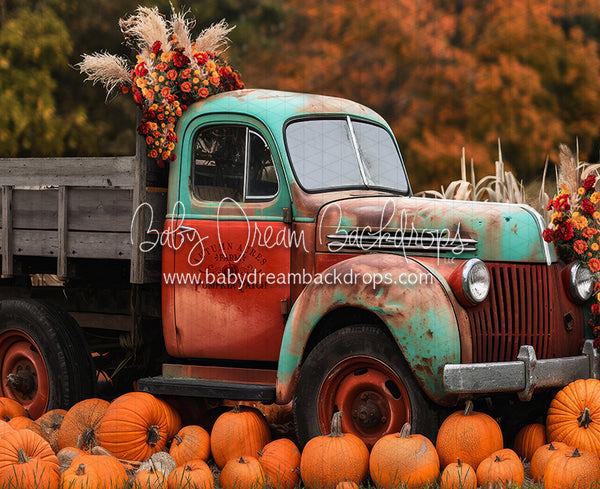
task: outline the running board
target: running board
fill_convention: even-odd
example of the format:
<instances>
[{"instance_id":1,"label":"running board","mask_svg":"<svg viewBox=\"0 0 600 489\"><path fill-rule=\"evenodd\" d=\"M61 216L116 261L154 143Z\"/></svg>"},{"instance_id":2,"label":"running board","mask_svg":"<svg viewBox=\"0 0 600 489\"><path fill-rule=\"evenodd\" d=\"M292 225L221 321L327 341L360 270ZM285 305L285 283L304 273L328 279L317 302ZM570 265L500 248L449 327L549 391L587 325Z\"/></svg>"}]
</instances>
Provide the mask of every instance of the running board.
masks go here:
<instances>
[{"instance_id":1,"label":"running board","mask_svg":"<svg viewBox=\"0 0 600 489\"><path fill-rule=\"evenodd\" d=\"M161 396L199 397L251 401L261 401L265 403L275 402L276 390L274 385L242 383L238 382L229 382L192 378L156 376L137 379L137 390Z\"/></svg>"}]
</instances>

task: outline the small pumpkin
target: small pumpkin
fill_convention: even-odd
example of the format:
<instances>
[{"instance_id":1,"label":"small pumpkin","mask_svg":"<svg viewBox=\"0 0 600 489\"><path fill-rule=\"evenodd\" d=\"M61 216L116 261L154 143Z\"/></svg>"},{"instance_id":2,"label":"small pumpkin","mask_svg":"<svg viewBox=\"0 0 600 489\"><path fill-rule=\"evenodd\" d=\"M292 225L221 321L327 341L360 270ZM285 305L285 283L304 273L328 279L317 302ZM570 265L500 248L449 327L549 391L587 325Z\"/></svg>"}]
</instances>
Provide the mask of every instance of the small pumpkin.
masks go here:
<instances>
[{"instance_id":1,"label":"small pumpkin","mask_svg":"<svg viewBox=\"0 0 600 489\"><path fill-rule=\"evenodd\" d=\"M300 477L300 468L301 454L294 442L286 438L282 438L269 442L258 454L258 459L265 474L267 482L274 488L289 489L295 488L299 481Z\"/></svg>"},{"instance_id":2,"label":"small pumpkin","mask_svg":"<svg viewBox=\"0 0 600 489\"><path fill-rule=\"evenodd\" d=\"M53 409L44 414L35 421L40 428L42 436L48 441L54 451L58 453L58 433L65 415L66 415L67 411L63 409Z\"/></svg>"},{"instance_id":3,"label":"small pumpkin","mask_svg":"<svg viewBox=\"0 0 600 489\"><path fill-rule=\"evenodd\" d=\"M353 481L349 481L345 480L347 481L342 481L337 484L335 488L336 489L359 489L359 487L357 483Z\"/></svg>"},{"instance_id":4,"label":"small pumpkin","mask_svg":"<svg viewBox=\"0 0 600 489\"><path fill-rule=\"evenodd\" d=\"M203 428L197 425L189 425L180 429L173 438L169 452L178 466L183 465L185 462L196 459L207 461L210 456L210 437L207 431Z\"/></svg>"},{"instance_id":5,"label":"small pumpkin","mask_svg":"<svg viewBox=\"0 0 600 489\"><path fill-rule=\"evenodd\" d=\"M57 444L59 450L68 447L77 447L87 451L99 444L98 431L102 420L110 402L97 398L90 398L77 403L70 408L65 415L58 431L58 439Z\"/></svg>"},{"instance_id":6,"label":"small pumpkin","mask_svg":"<svg viewBox=\"0 0 600 489\"><path fill-rule=\"evenodd\" d=\"M242 457L238 460L234 459L229 460L222 469L220 474L219 485L224 489L262 489L265 484L264 474L260 465L257 459L253 457Z\"/></svg>"},{"instance_id":7,"label":"small pumpkin","mask_svg":"<svg viewBox=\"0 0 600 489\"><path fill-rule=\"evenodd\" d=\"M593 451L573 449L575 450L563 451L559 451L550 457L544 473L544 489L586 489L599 487L600 473L600 459Z\"/></svg>"},{"instance_id":8,"label":"small pumpkin","mask_svg":"<svg viewBox=\"0 0 600 489\"><path fill-rule=\"evenodd\" d=\"M196 459L189 461L173 470L168 477L168 489L214 489L214 477L210 468L204 460Z\"/></svg>"},{"instance_id":9,"label":"small pumpkin","mask_svg":"<svg viewBox=\"0 0 600 489\"><path fill-rule=\"evenodd\" d=\"M210 436L211 453L216 464L222 469L228 460L243 457L255 457L258 451L262 449L271 439L270 428L261 412L250 407L237 405L231 410L219 415L214 424Z\"/></svg>"},{"instance_id":10,"label":"small pumpkin","mask_svg":"<svg viewBox=\"0 0 600 489\"><path fill-rule=\"evenodd\" d=\"M60 477L58 460L48 443L39 435L29 430L21 430L7 433L0 439L0 487L41 487L45 489L54 489L58 487Z\"/></svg>"},{"instance_id":11,"label":"small pumpkin","mask_svg":"<svg viewBox=\"0 0 600 489\"><path fill-rule=\"evenodd\" d=\"M369 466L369 452L364 442L354 434L341 432L341 426L342 412L335 412L332 418L330 434L318 436L309 440L305 446L301 456L300 473L304 485L310 489L334 489L338 482L346 480L361 483L367 478Z\"/></svg>"},{"instance_id":12,"label":"small pumpkin","mask_svg":"<svg viewBox=\"0 0 600 489\"><path fill-rule=\"evenodd\" d=\"M146 460L153 454L164 450L167 440L167 420L163 407L152 394L141 392L133 392L122 395L111 402L102 419L98 433L102 446L111 452L115 457L126 460L141 461Z\"/></svg>"},{"instance_id":13,"label":"small pumpkin","mask_svg":"<svg viewBox=\"0 0 600 489\"><path fill-rule=\"evenodd\" d=\"M106 455L94 455L83 452L73 459L71 466L64 471L61 476L60 485L61 489L109 489L126 487L128 482L128 477L124 468L116 458Z\"/></svg>"},{"instance_id":14,"label":"small pumpkin","mask_svg":"<svg viewBox=\"0 0 600 489\"><path fill-rule=\"evenodd\" d=\"M572 449L569 446L561 442L551 442L540 447L535 451L530 462L530 475L535 482L540 482L543 480L545 469L550 458L559 451L568 451Z\"/></svg>"},{"instance_id":15,"label":"small pumpkin","mask_svg":"<svg viewBox=\"0 0 600 489\"><path fill-rule=\"evenodd\" d=\"M163 489L167 487L167 480L162 472L151 467L151 468L143 470L138 471L136 474L132 484L133 489Z\"/></svg>"},{"instance_id":16,"label":"small pumpkin","mask_svg":"<svg viewBox=\"0 0 600 489\"><path fill-rule=\"evenodd\" d=\"M369 463L369 467L371 478L377 487L385 489L392 489L401 486L411 489L415 489L434 482L440 476L440 467L438 455L431 441L423 435L418 434L410 435L411 425L406 422L399 433L386 435L379 439L372 448Z\"/></svg>"},{"instance_id":17,"label":"small pumpkin","mask_svg":"<svg viewBox=\"0 0 600 489\"><path fill-rule=\"evenodd\" d=\"M35 421L30 418L26 416L18 416L11 418L7 423L15 430L28 429L43 437L41 428Z\"/></svg>"},{"instance_id":18,"label":"small pumpkin","mask_svg":"<svg viewBox=\"0 0 600 489\"><path fill-rule=\"evenodd\" d=\"M440 480L440 489L477 489L477 478L475 470L470 465L462 463L460 459L457 459L457 462L449 464L443 470Z\"/></svg>"},{"instance_id":19,"label":"small pumpkin","mask_svg":"<svg viewBox=\"0 0 600 489\"><path fill-rule=\"evenodd\" d=\"M546 424L547 438L549 442L559 441L580 449L593 451L600 456L600 437L596 428L600 423L600 406L597 401L600 397L600 380L592 378L588 379L580 379L572 382L559 391L551 402L547 413Z\"/></svg>"},{"instance_id":20,"label":"small pumpkin","mask_svg":"<svg viewBox=\"0 0 600 489\"><path fill-rule=\"evenodd\" d=\"M531 461L533 455L538 448L546 444L546 430L544 425L540 423L533 423L525 426L520 429L515 438L513 446L514 451L522 458Z\"/></svg>"},{"instance_id":21,"label":"small pumpkin","mask_svg":"<svg viewBox=\"0 0 600 489\"><path fill-rule=\"evenodd\" d=\"M484 488L492 488L507 489L512 484L520 487L524 481L524 468L518 455L511 449L506 448L494 452L480 463L476 471L478 485Z\"/></svg>"},{"instance_id":22,"label":"small pumpkin","mask_svg":"<svg viewBox=\"0 0 600 489\"><path fill-rule=\"evenodd\" d=\"M0 397L0 420L8 421L14 417L19 416L24 416L29 417L27 410L21 404L15 400L7 397Z\"/></svg>"},{"instance_id":23,"label":"small pumpkin","mask_svg":"<svg viewBox=\"0 0 600 489\"><path fill-rule=\"evenodd\" d=\"M473 402L468 399L464 411L458 411L453 413L445 419L439 429L435 445L440 461L440 468L444 468L458 458L463 462L474 468L479 466L480 462L494 452L503 448L503 436L499 425L493 418L484 413L473 411Z\"/></svg>"}]
</instances>

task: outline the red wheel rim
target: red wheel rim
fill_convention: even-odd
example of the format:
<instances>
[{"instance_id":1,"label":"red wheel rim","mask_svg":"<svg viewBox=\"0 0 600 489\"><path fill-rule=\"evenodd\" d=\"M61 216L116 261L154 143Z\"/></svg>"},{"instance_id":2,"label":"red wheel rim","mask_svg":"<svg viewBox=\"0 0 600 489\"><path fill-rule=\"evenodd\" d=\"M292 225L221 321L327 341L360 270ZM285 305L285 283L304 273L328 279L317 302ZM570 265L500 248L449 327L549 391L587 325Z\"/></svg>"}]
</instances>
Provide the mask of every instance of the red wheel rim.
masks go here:
<instances>
[{"instance_id":1,"label":"red wheel rim","mask_svg":"<svg viewBox=\"0 0 600 489\"><path fill-rule=\"evenodd\" d=\"M0 390L2 396L16 400L26 408L32 418L36 419L47 410L49 395L49 383L47 370L45 362L36 345L30 336L19 330L7 330L0 334L0 372L2 380Z\"/></svg>"},{"instance_id":2,"label":"red wheel rim","mask_svg":"<svg viewBox=\"0 0 600 489\"><path fill-rule=\"evenodd\" d=\"M334 412L342 410L342 430L359 436L370 447L385 434L399 432L404 423L410 422L410 401L405 387L399 376L389 367L377 359L363 356L354 356L343 360L332 369L321 386L318 398L318 417L322 433L329 433L331 420Z\"/></svg>"}]
</instances>

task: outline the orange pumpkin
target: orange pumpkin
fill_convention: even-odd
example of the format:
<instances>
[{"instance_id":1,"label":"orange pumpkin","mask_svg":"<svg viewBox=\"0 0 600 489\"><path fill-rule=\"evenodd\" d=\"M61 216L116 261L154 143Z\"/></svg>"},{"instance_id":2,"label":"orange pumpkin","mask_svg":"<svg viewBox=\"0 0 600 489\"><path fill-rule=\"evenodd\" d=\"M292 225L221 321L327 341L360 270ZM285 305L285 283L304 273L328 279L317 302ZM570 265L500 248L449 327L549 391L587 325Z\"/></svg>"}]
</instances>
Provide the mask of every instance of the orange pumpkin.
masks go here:
<instances>
[{"instance_id":1,"label":"orange pumpkin","mask_svg":"<svg viewBox=\"0 0 600 489\"><path fill-rule=\"evenodd\" d=\"M214 461L221 469L229 459L237 459L241 457L255 457L258 451L262 449L271 439L270 429L263 415L258 410L244 406L236 406L231 410L220 415L214 423L210 436L210 446Z\"/></svg>"},{"instance_id":2,"label":"orange pumpkin","mask_svg":"<svg viewBox=\"0 0 600 489\"><path fill-rule=\"evenodd\" d=\"M81 449L74 447L66 447L57 452L57 457L61 474L65 472L72 464L73 460L79 455L85 453Z\"/></svg>"},{"instance_id":3,"label":"orange pumpkin","mask_svg":"<svg viewBox=\"0 0 600 489\"><path fill-rule=\"evenodd\" d=\"M357 483L352 481L341 481L343 482L339 482L336 486L335 489L359 489L359 487Z\"/></svg>"},{"instance_id":4,"label":"orange pumpkin","mask_svg":"<svg viewBox=\"0 0 600 489\"><path fill-rule=\"evenodd\" d=\"M116 458L105 455L92 455L88 453L82 453L73 459L71 466L62 473L60 483L61 489L104 489L123 488L127 486L128 478L126 471L121 464Z\"/></svg>"},{"instance_id":5,"label":"orange pumpkin","mask_svg":"<svg viewBox=\"0 0 600 489\"><path fill-rule=\"evenodd\" d=\"M167 440L167 432L168 428L164 408L152 394L140 392L134 392L125 394L112 401L104 415L98 433L102 446L116 457L124 460L142 461L147 459L154 453L164 450Z\"/></svg>"},{"instance_id":6,"label":"orange pumpkin","mask_svg":"<svg viewBox=\"0 0 600 489\"><path fill-rule=\"evenodd\" d=\"M48 441L54 451L58 452L58 431L67 412L65 409L54 409L47 412L37 419L36 422L40 428L42 436Z\"/></svg>"},{"instance_id":7,"label":"orange pumpkin","mask_svg":"<svg viewBox=\"0 0 600 489\"><path fill-rule=\"evenodd\" d=\"M204 460L197 459L189 461L183 465L178 467L171 472L168 477L168 489L214 489L214 477L210 468Z\"/></svg>"},{"instance_id":8,"label":"orange pumpkin","mask_svg":"<svg viewBox=\"0 0 600 489\"><path fill-rule=\"evenodd\" d=\"M547 438L549 442L560 441L570 446L585 450L593 451L600 456L600 433L597 428L600 424L600 406L597 401L600 397L600 379L580 379L572 382L559 391L551 402L547 413L546 426Z\"/></svg>"},{"instance_id":9,"label":"orange pumpkin","mask_svg":"<svg viewBox=\"0 0 600 489\"><path fill-rule=\"evenodd\" d=\"M100 444L98 437L98 431L103 417L109 405L109 402L98 398L91 398L79 402L72 406L67 412L64 417L58 432L58 439L57 444L59 450L68 447L78 447L84 450L89 450L95 446Z\"/></svg>"},{"instance_id":10,"label":"orange pumpkin","mask_svg":"<svg viewBox=\"0 0 600 489\"><path fill-rule=\"evenodd\" d=\"M4 397L0 397L0 419L7 421L14 417L19 416L24 416L29 417L27 410L18 402L10 398Z\"/></svg>"},{"instance_id":11,"label":"orange pumpkin","mask_svg":"<svg viewBox=\"0 0 600 489\"><path fill-rule=\"evenodd\" d=\"M35 421L28 417L24 416L17 416L10 419L7 423L15 430L28 429L43 437L41 428Z\"/></svg>"},{"instance_id":12,"label":"orange pumpkin","mask_svg":"<svg viewBox=\"0 0 600 489\"><path fill-rule=\"evenodd\" d=\"M515 452L521 457L531 461L533 455L538 448L546 444L546 430L544 425L540 423L535 423L524 426L517 434L513 446Z\"/></svg>"},{"instance_id":13,"label":"orange pumpkin","mask_svg":"<svg viewBox=\"0 0 600 489\"><path fill-rule=\"evenodd\" d=\"M164 489L167 485L167 480L162 472L151 467L150 469L142 470L138 471L135 476L132 485L134 489Z\"/></svg>"},{"instance_id":14,"label":"orange pumpkin","mask_svg":"<svg viewBox=\"0 0 600 489\"><path fill-rule=\"evenodd\" d=\"M189 425L180 429L178 433L174 436L169 453L179 467L190 460L199 459L207 461L210 456L210 437L207 431L202 427L195 425Z\"/></svg>"},{"instance_id":15,"label":"orange pumpkin","mask_svg":"<svg viewBox=\"0 0 600 489\"><path fill-rule=\"evenodd\" d=\"M477 479L475 470L469 465L462 463L459 458L456 463L448 464L443 471L440 480L440 489L477 489Z\"/></svg>"},{"instance_id":16,"label":"orange pumpkin","mask_svg":"<svg viewBox=\"0 0 600 489\"><path fill-rule=\"evenodd\" d=\"M267 482L274 488L289 489L295 488L299 481L299 476L301 456L300 452L295 444L290 440L285 438L281 438L268 443L262 450L258 452L258 459L265 474Z\"/></svg>"},{"instance_id":17,"label":"orange pumpkin","mask_svg":"<svg viewBox=\"0 0 600 489\"><path fill-rule=\"evenodd\" d=\"M220 474L219 485L224 489L260 489L264 487L265 483L264 475L261 467L257 459L253 457L242 457L238 460L234 459L229 460L222 469Z\"/></svg>"},{"instance_id":18,"label":"orange pumpkin","mask_svg":"<svg viewBox=\"0 0 600 489\"><path fill-rule=\"evenodd\" d=\"M167 420L168 431L167 432L167 439L168 441L172 440L175 436L182 428L182 421L178 411L170 404L166 401L157 397L157 401L163 406Z\"/></svg>"},{"instance_id":19,"label":"orange pumpkin","mask_svg":"<svg viewBox=\"0 0 600 489\"><path fill-rule=\"evenodd\" d=\"M474 468L479 466L480 462L494 452L503 448L503 438L501 430L497 422L487 414L473 411L473 403L469 400L466 404L465 410L455 412L446 418L440 427L436 441L436 448L440 461L440 467L443 468L458 459Z\"/></svg>"},{"instance_id":20,"label":"orange pumpkin","mask_svg":"<svg viewBox=\"0 0 600 489\"><path fill-rule=\"evenodd\" d=\"M540 482L543 480L545 469L550 458L559 451L571 451L572 449L566 444L559 442L551 442L537 449L532 457L530 464L530 475L535 482Z\"/></svg>"},{"instance_id":21,"label":"orange pumpkin","mask_svg":"<svg viewBox=\"0 0 600 489\"><path fill-rule=\"evenodd\" d=\"M0 437L4 435L6 433L15 431L15 430L8 422L1 420L0 421Z\"/></svg>"},{"instance_id":22,"label":"orange pumpkin","mask_svg":"<svg viewBox=\"0 0 600 489\"><path fill-rule=\"evenodd\" d=\"M552 456L549 460L544 473L544 489L586 489L593 488L597 489L600 485L600 458L593 452L584 450L580 450L576 449L567 451L559 451Z\"/></svg>"},{"instance_id":23,"label":"orange pumpkin","mask_svg":"<svg viewBox=\"0 0 600 489\"><path fill-rule=\"evenodd\" d=\"M305 446L301 456L300 473L304 485L310 489L334 489L339 482L346 480L360 483L364 481L368 475L369 461L369 452L364 442L358 437L350 433L341 433L341 420L342 412L336 412L333 416L331 426L331 434L314 437L309 440Z\"/></svg>"},{"instance_id":24,"label":"orange pumpkin","mask_svg":"<svg viewBox=\"0 0 600 489\"><path fill-rule=\"evenodd\" d=\"M46 489L54 489L58 487L60 475L58 461L49 444L39 435L29 430L22 430L6 433L0 440L0 487L40 487Z\"/></svg>"},{"instance_id":25,"label":"orange pumpkin","mask_svg":"<svg viewBox=\"0 0 600 489\"><path fill-rule=\"evenodd\" d=\"M419 488L424 485L433 483L440 475L439 459L435 448L429 439L419 434L410 435L411 426L407 422L402 428L400 433L386 435L379 439L372 448L369 463L369 467L371 478L377 487L385 489L392 489L402 485L408 489Z\"/></svg>"},{"instance_id":26,"label":"orange pumpkin","mask_svg":"<svg viewBox=\"0 0 600 489\"><path fill-rule=\"evenodd\" d=\"M518 455L511 449L502 449L492 453L490 456L485 458L479 465L476 471L478 485L484 488L492 488L507 489L512 484L520 487L524 481L524 468Z\"/></svg>"}]
</instances>

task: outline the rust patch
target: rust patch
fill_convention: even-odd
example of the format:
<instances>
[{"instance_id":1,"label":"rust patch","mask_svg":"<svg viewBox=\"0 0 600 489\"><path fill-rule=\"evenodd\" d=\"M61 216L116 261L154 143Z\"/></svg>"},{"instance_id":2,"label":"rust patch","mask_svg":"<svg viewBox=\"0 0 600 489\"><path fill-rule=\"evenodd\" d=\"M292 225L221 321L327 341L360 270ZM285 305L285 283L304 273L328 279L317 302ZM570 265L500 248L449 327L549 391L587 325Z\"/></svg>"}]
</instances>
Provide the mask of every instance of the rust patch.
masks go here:
<instances>
[{"instance_id":1,"label":"rust patch","mask_svg":"<svg viewBox=\"0 0 600 489\"><path fill-rule=\"evenodd\" d=\"M511 230L516 236L517 232L517 229L518 221L511 229Z\"/></svg>"}]
</instances>

